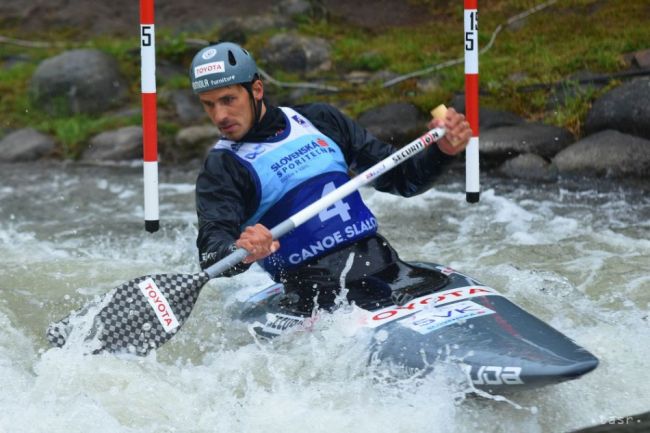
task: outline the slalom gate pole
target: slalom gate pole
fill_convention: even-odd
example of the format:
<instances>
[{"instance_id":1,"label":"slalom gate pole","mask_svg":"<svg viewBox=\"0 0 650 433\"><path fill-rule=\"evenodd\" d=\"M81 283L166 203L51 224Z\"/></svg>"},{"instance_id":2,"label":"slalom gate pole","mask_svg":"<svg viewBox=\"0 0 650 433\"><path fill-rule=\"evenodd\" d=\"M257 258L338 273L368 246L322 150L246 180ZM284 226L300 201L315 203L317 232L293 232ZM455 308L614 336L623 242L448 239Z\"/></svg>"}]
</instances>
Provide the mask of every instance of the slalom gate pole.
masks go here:
<instances>
[{"instance_id":1,"label":"slalom gate pole","mask_svg":"<svg viewBox=\"0 0 650 433\"><path fill-rule=\"evenodd\" d=\"M144 208L145 230L151 233L156 232L159 228L158 165L157 136L157 112L155 46L154 0L140 0L140 26L141 48L141 74L143 149L144 201Z\"/></svg>"},{"instance_id":2,"label":"slalom gate pole","mask_svg":"<svg viewBox=\"0 0 650 433\"><path fill-rule=\"evenodd\" d=\"M466 202L475 203L479 201L480 194L479 175L479 95L478 36L478 0L464 0L464 27L465 49L465 113L472 132L472 136L466 149Z\"/></svg>"}]
</instances>

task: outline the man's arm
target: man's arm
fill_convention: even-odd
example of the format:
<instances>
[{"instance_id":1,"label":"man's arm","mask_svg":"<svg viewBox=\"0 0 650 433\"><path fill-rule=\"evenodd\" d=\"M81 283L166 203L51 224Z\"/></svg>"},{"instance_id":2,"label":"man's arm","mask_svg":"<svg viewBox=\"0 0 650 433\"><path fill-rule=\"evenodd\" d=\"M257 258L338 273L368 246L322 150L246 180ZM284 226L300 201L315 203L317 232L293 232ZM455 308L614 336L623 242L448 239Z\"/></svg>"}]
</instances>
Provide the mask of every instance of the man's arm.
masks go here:
<instances>
[{"instance_id":1,"label":"man's arm","mask_svg":"<svg viewBox=\"0 0 650 433\"><path fill-rule=\"evenodd\" d=\"M204 269L234 251L234 246L240 235L241 226L253 213L259 199L251 177L247 170L231 155L224 151L212 151L208 156L197 178L196 185L196 205L199 227L197 243L201 268ZM249 264L239 264L225 273L227 277L248 270Z\"/></svg>"},{"instance_id":2,"label":"man's arm","mask_svg":"<svg viewBox=\"0 0 650 433\"><path fill-rule=\"evenodd\" d=\"M387 157L397 150L395 147L378 139L360 125L330 105L324 104L311 104L293 107L300 113L310 120L319 130L334 140L342 150L351 170L361 172ZM419 194L429 189L441 173L443 168L453 157L444 153L436 146L430 146L421 153L406 161L380 177L374 182L374 186L377 190L405 196L411 196Z\"/></svg>"}]
</instances>

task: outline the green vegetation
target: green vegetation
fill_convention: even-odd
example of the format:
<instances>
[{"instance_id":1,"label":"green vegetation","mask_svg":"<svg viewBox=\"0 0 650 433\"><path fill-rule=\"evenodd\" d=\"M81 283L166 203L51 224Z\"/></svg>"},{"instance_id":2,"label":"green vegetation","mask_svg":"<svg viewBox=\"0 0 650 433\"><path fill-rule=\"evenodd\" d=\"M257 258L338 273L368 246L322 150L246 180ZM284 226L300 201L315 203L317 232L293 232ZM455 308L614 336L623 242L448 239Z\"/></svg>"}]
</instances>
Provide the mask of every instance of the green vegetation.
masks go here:
<instances>
[{"instance_id":1,"label":"green vegetation","mask_svg":"<svg viewBox=\"0 0 650 433\"><path fill-rule=\"evenodd\" d=\"M545 9L506 26L508 19L540 4L542 0L492 0L479 3L480 18L479 45L484 48L499 25L504 25L492 48L480 56L481 105L515 112L529 119L540 120L568 128L579 134L590 104L607 89L590 89L572 92L569 77L583 70L604 75L627 69L623 54L647 48L650 40L650 0L627 1L573 0L560 1ZM374 106L397 100L413 102L423 110L448 100L455 94L463 92L464 72L462 63L385 88L377 81L362 85L346 82L345 77L351 71L365 71L370 74L386 70L399 74L408 74L450 60L463 58L463 7L460 1L409 0L412 4L441 9L435 21L416 27L366 30L333 20L305 17L297 20L299 33L322 37L332 44L333 68L318 79L342 90L335 93L311 92L304 97L305 102L318 100L335 103L354 116ZM58 41L63 45L46 48L27 48L0 43L0 60L6 63L0 70L0 128L16 128L30 126L54 135L62 145L61 155L74 158L89 137L105 128L139 123L139 116L49 116L31 103L28 96L29 79L41 60L73 47L96 47L113 54L120 63L122 71L129 81L132 105L138 107L140 86L139 40L136 36L123 39L101 37L85 40L72 30L43 34L21 34L19 26L0 26L0 35L31 40ZM218 29L202 34L181 34L162 29L157 34L157 61L178 64L184 71L196 48L185 43L187 38L214 40ZM158 93L187 86L185 75L159 77ZM266 31L249 37L247 48L259 54L273 31ZM551 83L563 82L564 97L560 103L548 104L555 97ZM275 78L284 81L298 81L306 79L290 74L276 73ZM177 130L177 126L162 118L163 135ZM28 59L7 67L8 59L26 55ZM523 92L522 87L542 83L550 86ZM271 93L287 91L270 88Z\"/></svg>"}]
</instances>

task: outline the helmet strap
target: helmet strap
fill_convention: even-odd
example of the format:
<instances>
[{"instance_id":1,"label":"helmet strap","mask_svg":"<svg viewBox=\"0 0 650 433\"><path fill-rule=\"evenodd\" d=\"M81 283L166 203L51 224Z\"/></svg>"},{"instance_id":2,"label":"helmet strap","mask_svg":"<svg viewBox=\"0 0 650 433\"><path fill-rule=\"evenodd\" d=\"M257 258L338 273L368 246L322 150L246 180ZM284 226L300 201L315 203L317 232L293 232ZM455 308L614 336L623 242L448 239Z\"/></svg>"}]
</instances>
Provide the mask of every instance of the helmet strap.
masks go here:
<instances>
[{"instance_id":1,"label":"helmet strap","mask_svg":"<svg viewBox=\"0 0 650 433\"><path fill-rule=\"evenodd\" d=\"M253 111L254 117L254 121L251 130L254 130L258 126L260 121L262 104L262 100L257 101L254 97L252 89L252 84L259 78L255 77L252 82L248 83L242 84L249 94L251 102L251 106Z\"/></svg>"}]
</instances>

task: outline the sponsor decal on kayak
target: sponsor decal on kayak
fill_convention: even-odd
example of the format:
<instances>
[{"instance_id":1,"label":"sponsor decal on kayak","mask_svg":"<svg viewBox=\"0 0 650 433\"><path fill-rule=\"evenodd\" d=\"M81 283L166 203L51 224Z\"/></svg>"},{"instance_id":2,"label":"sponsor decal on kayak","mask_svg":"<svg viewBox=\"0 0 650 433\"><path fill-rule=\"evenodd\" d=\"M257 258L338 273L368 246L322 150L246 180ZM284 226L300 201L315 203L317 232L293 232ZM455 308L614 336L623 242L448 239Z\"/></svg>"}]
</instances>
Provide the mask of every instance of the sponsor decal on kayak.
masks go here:
<instances>
[{"instance_id":1,"label":"sponsor decal on kayak","mask_svg":"<svg viewBox=\"0 0 650 433\"><path fill-rule=\"evenodd\" d=\"M430 307L444 305L453 302L481 296L501 296L498 292L493 289L486 286L466 286L447 290L420 297L403 306L394 306L371 312L369 312L365 320L365 326L374 328L395 320L400 319L418 312Z\"/></svg>"},{"instance_id":2,"label":"sponsor decal on kayak","mask_svg":"<svg viewBox=\"0 0 650 433\"><path fill-rule=\"evenodd\" d=\"M440 270L441 273L448 276L456 272L453 268L442 266L437 266L437 269Z\"/></svg>"},{"instance_id":3,"label":"sponsor decal on kayak","mask_svg":"<svg viewBox=\"0 0 650 433\"><path fill-rule=\"evenodd\" d=\"M176 317L167 300L155 283L152 278L148 278L138 284L141 291L153 309L158 319L166 332L170 333L180 326L180 325Z\"/></svg>"},{"instance_id":4,"label":"sponsor decal on kayak","mask_svg":"<svg viewBox=\"0 0 650 433\"><path fill-rule=\"evenodd\" d=\"M262 326L262 331L266 333L279 335L283 332L298 325L302 324L305 319L304 317L297 316L293 316L282 314L271 313L267 313L267 318L266 323Z\"/></svg>"},{"instance_id":5,"label":"sponsor decal on kayak","mask_svg":"<svg viewBox=\"0 0 650 433\"><path fill-rule=\"evenodd\" d=\"M507 366L481 366L477 368L467 365L466 364L465 369L468 374L470 379L474 385L520 385L524 383L520 376L521 374L521 367Z\"/></svg>"},{"instance_id":6,"label":"sponsor decal on kayak","mask_svg":"<svg viewBox=\"0 0 650 433\"><path fill-rule=\"evenodd\" d=\"M495 313L496 312L481 305L471 301L461 301L446 306L442 306L431 309L427 309L397 322L421 334L427 334L438 329L466 320Z\"/></svg>"}]
</instances>

